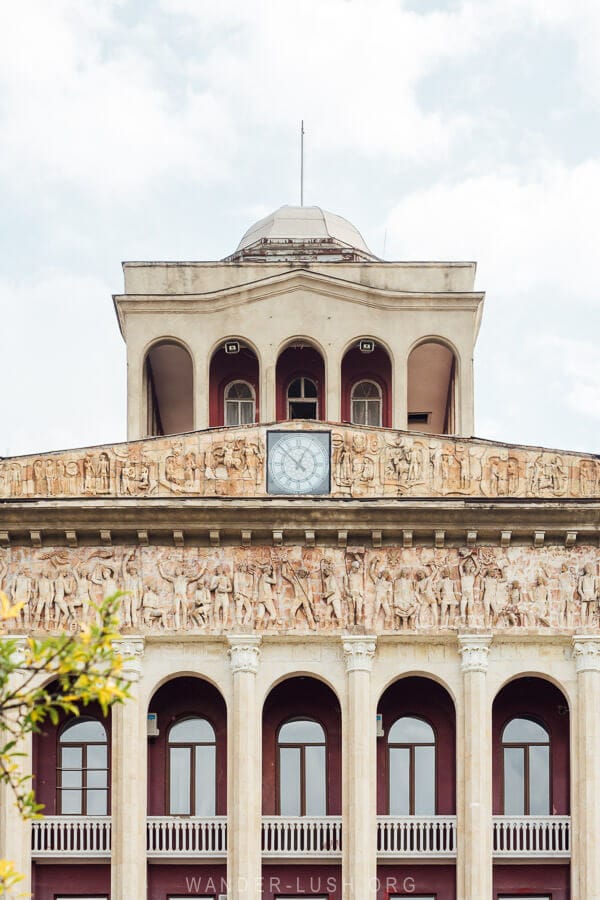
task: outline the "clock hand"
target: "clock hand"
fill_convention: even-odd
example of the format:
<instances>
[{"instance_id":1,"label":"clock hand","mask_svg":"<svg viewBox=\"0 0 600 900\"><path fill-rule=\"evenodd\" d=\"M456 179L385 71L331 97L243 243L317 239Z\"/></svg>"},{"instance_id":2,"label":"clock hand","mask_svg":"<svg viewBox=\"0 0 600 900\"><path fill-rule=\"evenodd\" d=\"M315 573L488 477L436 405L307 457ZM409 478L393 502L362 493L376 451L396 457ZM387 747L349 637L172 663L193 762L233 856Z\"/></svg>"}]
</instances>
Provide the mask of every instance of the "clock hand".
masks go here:
<instances>
[{"instance_id":1,"label":"clock hand","mask_svg":"<svg viewBox=\"0 0 600 900\"><path fill-rule=\"evenodd\" d=\"M304 472L306 471L305 467L301 464L301 461L298 461L285 447L281 447L281 449L292 461L297 466Z\"/></svg>"}]
</instances>

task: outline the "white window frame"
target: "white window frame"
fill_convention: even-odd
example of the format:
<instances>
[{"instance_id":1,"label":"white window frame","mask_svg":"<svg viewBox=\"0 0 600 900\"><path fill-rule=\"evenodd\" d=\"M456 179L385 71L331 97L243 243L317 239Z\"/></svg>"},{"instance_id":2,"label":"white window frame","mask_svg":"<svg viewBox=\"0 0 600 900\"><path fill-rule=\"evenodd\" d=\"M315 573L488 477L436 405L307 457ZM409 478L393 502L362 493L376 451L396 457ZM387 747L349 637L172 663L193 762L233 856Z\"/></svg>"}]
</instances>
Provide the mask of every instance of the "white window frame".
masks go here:
<instances>
[{"instance_id":1,"label":"white window frame","mask_svg":"<svg viewBox=\"0 0 600 900\"><path fill-rule=\"evenodd\" d=\"M237 378L231 381L226 385L223 393L224 411L224 423L225 427L237 427L243 424L254 424L256 421L256 392L252 384L244 379ZM251 396L251 401L248 399L243 400L233 399L228 399L228 393L232 387L237 384L243 384L250 390ZM250 423L241 423L239 420L240 403L252 403L252 415ZM229 403L236 404L238 415L238 422L234 425L229 425L227 412Z\"/></svg>"},{"instance_id":2,"label":"white window frame","mask_svg":"<svg viewBox=\"0 0 600 900\"><path fill-rule=\"evenodd\" d=\"M380 384L372 379L367 378L363 378L352 385L350 397L350 419L352 424L361 424L372 427L382 427L383 419L383 392ZM361 384L368 384L372 385L376 388L378 396L373 398L355 398L355 391ZM377 403L379 412L377 425L373 425L366 421L368 418L367 412L369 403ZM354 402L365 404L365 423L356 422L354 416Z\"/></svg>"}]
</instances>

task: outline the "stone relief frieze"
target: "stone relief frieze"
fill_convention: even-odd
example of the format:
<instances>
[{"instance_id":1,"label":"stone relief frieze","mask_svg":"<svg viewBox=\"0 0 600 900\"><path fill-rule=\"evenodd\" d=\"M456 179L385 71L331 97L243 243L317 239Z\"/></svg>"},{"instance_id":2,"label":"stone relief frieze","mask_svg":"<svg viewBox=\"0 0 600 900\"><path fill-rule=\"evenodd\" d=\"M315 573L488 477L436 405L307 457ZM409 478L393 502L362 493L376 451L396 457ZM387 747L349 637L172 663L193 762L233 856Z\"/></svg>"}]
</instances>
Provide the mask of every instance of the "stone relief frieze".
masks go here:
<instances>
[{"instance_id":1,"label":"stone relief frieze","mask_svg":"<svg viewBox=\"0 0 600 900\"><path fill-rule=\"evenodd\" d=\"M95 617L94 605L118 590L125 590L120 609L121 630L146 633L179 632L217 633L230 632L370 632L374 633L443 632L467 627L503 630L567 631L578 628L600 629L600 555L597 548L486 547L451 549L389 547L384 549L284 547L180 548L157 547L32 548L12 547L0 551L0 586L14 603L24 603L15 631L76 631Z\"/></svg>"},{"instance_id":2,"label":"stone relief frieze","mask_svg":"<svg viewBox=\"0 0 600 900\"><path fill-rule=\"evenodd\" d=\"M491 498L532 497L548 498L577 497L600 497L600 458L538 449L492 445L482 441L421 435L382 429L360 429L349 426L332 426L332 493L333 497L366 498L373 497L483 496ZM0 499L18 498L187 496L210 497L248 497L265 495L265 427L249 426L237 429L222 429L98 448L0 460ZM310 423L285 424L277 427L311 429ZM322 431L324 423L315 424Z\"/></svg>"}]
</instances>

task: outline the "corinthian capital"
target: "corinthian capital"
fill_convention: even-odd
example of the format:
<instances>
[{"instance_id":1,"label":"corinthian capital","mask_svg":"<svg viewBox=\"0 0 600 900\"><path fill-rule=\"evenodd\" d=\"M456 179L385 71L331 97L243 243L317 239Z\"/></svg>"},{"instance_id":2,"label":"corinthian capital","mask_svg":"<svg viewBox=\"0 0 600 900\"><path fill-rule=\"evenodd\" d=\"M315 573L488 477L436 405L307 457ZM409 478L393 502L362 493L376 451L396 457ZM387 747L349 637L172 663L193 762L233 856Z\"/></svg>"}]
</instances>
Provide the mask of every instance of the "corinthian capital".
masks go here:
<instances>
[{"instance_id":1,"label":"corinthian capital","mask_svg":"<svg viewBox=\"0 0 600 900\"><path fill-rule=\"evenodd\" d=\"M347 636L343 638L343 650L346 667L346 672L361 671L371 672L376 649L376 636Z\"/></svg>"},{"instance_id":2,"label":"corinthian capital","mask_svg":"<svg viewBox=\"0 0 600 900\"><path fill-rule=\"evenodd\" d=\"M573 638L574 655L577 672L594 671L600 671L600 638L595 635L575 635Z\"/></svg>"},{"instance_id":3,"label":"corinthian capital","mask_svg":"<svg viewBox=\"0 0 600 900\"><path fill-rule=\"evenodd\" d=\"M142 668L142 660L144 655L145 641L143 637L138 637L134 636L114 640L112 644L114 651L123 657L123 673L133 679L140 676Z\"/></svg>"},{"instance_id":4,"label":"corinthian capital","mask_svg":"<svg viewBox=\"0 0 600 900\"><path fill-rule=\"evenodd\" d=\"M492 637L490 634L482 635L465 635L458 635L459 648L458 648L461 655L461 668L463 672L486 672L488 668L488 659Z\"/></svg>"},{"instance_id":5,"label":"corinthian capital","mask_svg":"<svg viewBox=\"0 0 600 900\"><path fill-rule=\"evenodd\" d=\"M231 669L234 674L240 672L247 672L252 674L256 674L258 670L260 659L260 646L261 640L260 636L252 635L228 635L229 650L228 652Z\"/></svg>"}]
</instances>

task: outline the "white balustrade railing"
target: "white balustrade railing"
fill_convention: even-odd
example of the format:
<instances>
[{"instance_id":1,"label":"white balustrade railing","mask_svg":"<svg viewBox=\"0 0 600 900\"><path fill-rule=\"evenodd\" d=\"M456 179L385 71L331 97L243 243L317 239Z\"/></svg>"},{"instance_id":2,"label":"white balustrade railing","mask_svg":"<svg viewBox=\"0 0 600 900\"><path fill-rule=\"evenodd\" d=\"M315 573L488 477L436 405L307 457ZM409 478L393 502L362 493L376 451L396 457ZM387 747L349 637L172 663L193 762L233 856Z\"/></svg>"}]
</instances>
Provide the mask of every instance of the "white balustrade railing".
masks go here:
<instances>
[{"instance_id":1,"label":"white balustrade railing","mask_svg":"<svg viewBox=\"0 0 600 900\"><path fill-rule=\"evenodd\" d=\"M64 857L109 857L111 848L111 817L71 816L47 816L32 822L32 856L35 858L57 856Z\"/></svg>"},{"instance_id":2,"label":"white balustrade railing","mask_svg":"<svg viewBox=\"0 0 600 900\"><path fill-rule=\"evenodd\" d=\"M495 816L493 820L493 851L495 856L510 857L557 857L566 858L570 857L571 840L570 833L570 817L560 816L525 816L519 817Z\"/></svg>"},{"instance_id":3,"label":"white balustrade railing","mask_svg":"<svg viewBox=\"0 0 600 900\"><path fill-rule=\"evenodd\" d=\"M148 817L147 822L147 855L154 857L225 857L227 852L227 817L211 817L205 818L164 816L166 817Z\"/></svg>"},{"instance_id":4,"label":"white balustrade railing","mask_svg":"<svg viewBox=\"0 0 600 900\"><path fill-rule=\"evenodd\" d=\"M342 849L342 817L285 817L263 817L262 830L262 849L264 857L340 857Z\"/></svg>"},{"instance_id":5,"label":"white balustrade railing","mask_svg":"<svg viewBox=\"0 0 600 900\"><path fill-rule=\"evenodd\" d=\"M456 816L430 816L426 817L412 816L399 817L393 816L379 816L377 820L377 838L378 856L383 857L409 857L452 858L456 857Z\"/></svg>"}]
</instances>

